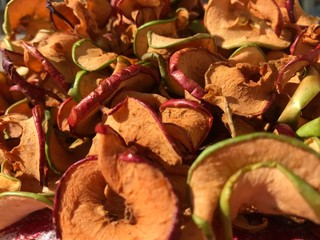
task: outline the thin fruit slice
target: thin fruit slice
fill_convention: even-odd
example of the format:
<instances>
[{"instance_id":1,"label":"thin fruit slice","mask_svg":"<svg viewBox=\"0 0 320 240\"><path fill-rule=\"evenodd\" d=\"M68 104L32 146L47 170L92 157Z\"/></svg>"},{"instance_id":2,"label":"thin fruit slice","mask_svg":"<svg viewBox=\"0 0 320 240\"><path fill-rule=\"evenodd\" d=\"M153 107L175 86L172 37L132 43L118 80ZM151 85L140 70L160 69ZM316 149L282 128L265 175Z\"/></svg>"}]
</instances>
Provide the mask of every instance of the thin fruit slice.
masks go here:
<instances>
[{"instance_id":1,"label":"thin fruit slice","mask_svg":"<svg viewBox=\"0 0 320 240\"><path fill-rule=\"evenodd\" d=\"M225 140L206 148L198 157L189 170L188 180L193 208L193 218L203 230L207 237L213 237L213 231L211 225L214 220L213 217L216 212L222 188L229 178L238 170L250 164L272 161L281 164L307 183L311 185L316 191L320 191L320 183L319 179L320 169L320 158L318 154L301 142L293 138L284 136L269 134L271 133L255 133L244 135L231 139ZM287 191L286 187L279 182L278 188L283 191Z\"/></svg>"},{"instance_id":2,"label":"thin fruit slice","mask_svg":"<svg viewBox=\"0 0 320 240\"><path fill-rule=\"evenodd\" d=\"M0 224L0 230L16 222L31 213L44 208L52 208L52 202L50 199L51 195L46 196L45 194L36 193L28 192L4 192L0 194L0 209L1 213Z\"/></svg>"}]
</instances>

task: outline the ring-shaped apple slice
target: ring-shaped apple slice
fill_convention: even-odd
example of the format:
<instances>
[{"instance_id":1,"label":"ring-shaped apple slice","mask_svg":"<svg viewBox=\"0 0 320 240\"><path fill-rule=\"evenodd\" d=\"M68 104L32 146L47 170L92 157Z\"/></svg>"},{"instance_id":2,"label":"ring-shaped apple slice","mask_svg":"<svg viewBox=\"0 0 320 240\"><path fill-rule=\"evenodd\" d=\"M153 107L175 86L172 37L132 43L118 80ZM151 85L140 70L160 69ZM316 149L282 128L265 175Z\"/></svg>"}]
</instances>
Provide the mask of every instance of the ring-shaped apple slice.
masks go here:
<instances>
[{"instance_id":1,"label":"ring-shaped apple slice","mask_svg":"<svg viewBox=\"0 0 320 240\"><path fill-rule=\"evenodd\" d=\"M222 221L224 232L224 239L229 240L233 240L232 227L232 221L242 209L252 205L260 212L266 214L300 217L310 220L318 224L320 223L320 193L302 179L281 164L274 162L260 162L254 164L248 165L240 169L229 178L222 189L219 202L220 208L220 216Z\"/></svg>"},{"instance_id":2,"label":"ring-shaped apple slice","mask_svg":"<svg viewBox=\"0 0 320 240\"><path fill-rule=\"evenodd\" d=\"M18 192L6 192L0 193L0 209L1 213L0 222L0 230L16 222L25 217L31 213L44 208L52 208L52 199L51 201L52 194L48 195L44 194L28 192L16 191Z\"/></svg>"},{"instance_id":3,"label":"ring-shaped apple slice","mask_svg":"<svg viewBox=\"0 0 320 240\"><path fill-rule=\"evenodd\" d=\"M109 239L147 239L145 240L175 239L178 223L179 205L177 197L170 182L159 169L154 166L146 159L136 153L134 149L128 149L123 140L113 129L107 126L100 125L96 129L99 136L99 140L98 159L99 167L110 188L124 198L126 206L131 208L132 220L135 224L130 224L119 221L114 231L117 235L111 235Z\"/></svg>"},{"instance_id":4,"label":"ring-shaped apple slice","mask_svg":"<svg viewBox=\"0 0 320 240\"><path fill-rule=\"evenodd\" d=\"M274 64L265 64L261 67L257 67L244 63L237 64L234 68L222 62L218 62L211 65L207 72L205 74L205 78L206 84L205 88L207 92L203 97L204 100L214 105L216 105L226 112L226 100L232 113L242 116L249 117L260 115L265 112L274 98L275 83L278 72Z\"/></svg>"},{"instance_id":5,"label":"ring-shaped apple slice","mask_svg":"<svg viewBox=\"0 0 320 240\"><path fill-rule=\"evenodd\" d=\"M206 148L198 157L192 165L189 171L188 178L188 184L190 188L190 195L193 207L193 218L206 235L212 238L213 234L211 225L213 221L213 217L217 209L219 200L223 186L232 175L240 169L250 164L273 161L282 165L307 183L311 185L316 191L320 191L320 183L319 179L320 169L320 159L319 154L314 151L299 140L289 137L259 132L245 135L225 140ZM286 186L282 186L283 191L287 191Z\"/></svg>"}]
</instances>

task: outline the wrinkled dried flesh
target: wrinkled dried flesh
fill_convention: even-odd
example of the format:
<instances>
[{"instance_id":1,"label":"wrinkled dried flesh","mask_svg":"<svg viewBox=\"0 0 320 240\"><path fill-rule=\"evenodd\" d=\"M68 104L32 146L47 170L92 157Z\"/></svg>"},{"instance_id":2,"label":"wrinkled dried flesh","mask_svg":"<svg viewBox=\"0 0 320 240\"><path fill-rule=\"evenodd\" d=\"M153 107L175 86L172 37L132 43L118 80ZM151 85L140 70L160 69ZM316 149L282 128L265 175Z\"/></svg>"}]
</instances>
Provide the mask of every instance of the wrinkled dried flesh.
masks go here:
<instances>
[{"instance_id":1,"label":"wrinkled dried flesh","mask_svg":"<svg viewBox=\"0 0 320 240\"><path fill-rule=\"evenodd\" d=\"M172 124L179 128L183 130L184 134L179 139L173 130L172 137L178 138L181 142L187 141L189 138L191 142L191 147L189 144L189 151L195 151L200 145L205 138L209 131L211 127L211 120L209 115L201 112L201 110L196 108L180 106L171 106L173 107L168 106L161 111L161 119L163 123L168 124Z\"/></svg>"},{"instance_id":2,"label":"wrinkled dried flesh","mask_svg":"<svg viewBox=\"0 0 320 240\"><path fill-rule=\"evenodd\" d=\"M108 116L106 123L116 130L125 140L129 144L136 144L146 150L146 155L150 154L159 161L171 165L181 164L182 158L175 148L174 144L164 129L161 123L152 110L147 106L141 102L130 97L115 107L115 111Z\"/></svg>"},{"instance_id":3,"label":"wrinkled dried flesh","mask_svg":"<svg viewBox=\"0 0 320 240\"><path fill-rule=\"evenodd\" d=\"M170 183L160 170L153 166L145 159L139 156L134 149L127 149L121 137L109 127L105 127L105 133L99 134L98 162L102 173L111 188L126 200L126 205L131 207L134 221L134 225L131 223L120 222L114 227L115 231L119 233L120 236L113 235L111 231L111 236L117 237L117 239L123 239L130 231L134 238L140 239L143 231L143 238L150 239L168 239L173 234L174 228L177 223L178 202ZM155 215L149 215L151 211ZM112 147L104 147L109 146L112 142ZM142 184L145 187L141 188Z\"/></svg>"},{"instance_id":4,"label":"wrinkled dried flesh","mask_svg":"<svg viewBox=\"0 0 320 240\"><path fill-rule=\"evenodd\" d=\"M205 100L213 104L218 106L226 112L226 102L230 108L232 113L248 117L262 114L270 103L275 86L275 82L277 71L273 65L266 65L261 68L251 67L250 65L240 64L236 65L236 67L230 67L219 63L211 66L206 74L206 89L208 92L204 97Z\"/></svg>"}]
</instances>

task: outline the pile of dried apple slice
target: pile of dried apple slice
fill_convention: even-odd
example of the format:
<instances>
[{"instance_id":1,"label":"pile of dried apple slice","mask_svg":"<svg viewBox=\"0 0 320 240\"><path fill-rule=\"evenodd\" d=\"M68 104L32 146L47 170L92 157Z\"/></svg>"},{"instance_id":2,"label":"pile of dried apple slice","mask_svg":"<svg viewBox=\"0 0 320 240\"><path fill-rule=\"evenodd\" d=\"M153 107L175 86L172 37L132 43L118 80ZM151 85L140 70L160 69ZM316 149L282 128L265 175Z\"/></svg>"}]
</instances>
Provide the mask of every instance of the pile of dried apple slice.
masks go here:
<instances>
[{"instance_id":1,"label":"pile of dried apple slice","mask_svg":"<svg viewBox=\"0 0 320 240\"><path fill-rule=\"evenodd\" d=\"M42 209L49 209L57 239L182 239L278 239L316 239L320 238L320 49L319 18L304 13L298 0L238 0L182 1L104 0L32 1L27 5L21 0L11 0L5 9L3 28L6 36L0 42L3 70L0 74L0 210L0 233L30 214Z\"/></svg>"}]
</instances>

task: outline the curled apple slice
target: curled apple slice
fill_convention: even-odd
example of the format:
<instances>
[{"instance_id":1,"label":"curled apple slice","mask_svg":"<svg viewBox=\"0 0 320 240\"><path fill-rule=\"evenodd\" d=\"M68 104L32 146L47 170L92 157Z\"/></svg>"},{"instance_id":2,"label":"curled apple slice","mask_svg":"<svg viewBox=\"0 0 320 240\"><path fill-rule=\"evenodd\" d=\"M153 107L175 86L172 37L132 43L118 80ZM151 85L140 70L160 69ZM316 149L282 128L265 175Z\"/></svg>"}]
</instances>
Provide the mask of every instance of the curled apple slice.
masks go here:
<instances>
[{"instance_id":1,"label":"curled apple slice","mask_svg":"<svg viewBox=\"0 0 320 240\"><path fill-rule=\"evenodd\" d=\"M33 1L26 5L24 5L24 2L20 0L12 0L6 6L4 17L3 29L6 35L12 38L16 35L15 34L26 30L27 37L29 38L33 36L41 29L48 29L48 30L52 29L51 27L49 13L48 9L46 7L46 0L37 0ZM25 6L22 9L21 6Z\"/></svg>"},{"instance_id":2,"label":"curled apple slice","mask_svg":"<svg viewBox=\"0 0 320 240\"><path fill-rule=\"evenodd\" d=\"M52 202L50 199L51 195L41 194L40 193L24 192L6 192L0 193L0 208L1 212L0 225L0 230L16 222L25 217L31 213L44 208L52 208Z\"/></svg>"},{"instance_id":3,"label":"curled apple slice","mask_svg":"<svg viewBox=\"0 0 320 240\"><path fill-rule=\"evenodd\" d=\"M109 127L100 125L98 129L98 162L95 157L78 162L70 167L61 179L57 191L54 204L53 219L59 236L65 239L101 239L105 238L118 240L127 239L174 239L178 222L178 200L169 181L160 170L156 168L145 159L135 153L125 145L123 139L113 130Z\"/></svg>"},{"instance_id":4,"label":"curled apple slice","mask_svg":"<svg viewBox=\"0 0 320 240\"><path fill-rule=\"evenodd\" d=\"M98 46L88 39L81 39L79 40L73 44L72 53L72 58L75 64L76 64L81 68L84 70L89 71L94 71L99 70L105 68L116 61L118 56L116 53L112 52L106 52Z\"/></svg>"},{"instance_id":5,"label":"curled apple slice","mask_svg":"<svg viewBox=\"0 0 320 240\"><path fill-rule=\"evenodd\" d=\"M197 99L201 99L205 94L204 88L205 86L205 79L204 77L207 70L209 69L210 65L217 61L221 61L222 59L220 56L216 55L209 51L205 49L197 48L185 48L175 52L170 58L169 62L169 66L170 74L176 83L175 85L179 85L183 89L188 92Z\"/></svg>"},{"instance_id":6,"label":"curled apple slice","mask_svg":"<svg viewBox=\"0 0 320 240\"><path fill-rule=\"evenodd\" d=\"M68 118L68 122L70 127L71 132L77 135L87 136L94 133L95 122L96 123L100 121L99 116L96 115L101 105L105 104L120 90L124 88L139 91L149 91L154 88L158 81L158 77L153 69L141 65L135 64L136 65L131 65L114 74L109 77L102 80L97 88L84 98L75 106L72 109Z\"/></svg>"},{"instance_id":7,"label":"curled apple slice","mask_svg":"<svg viewBox=\"0 0 320 240\"><path fill-rule=\"evenodd\" d=\"M214 234L211 227L211 223L215 223L214 214L217 213L219 198L224 185L225 185L230 177L238 171L242 174L241 169L251 164L264 163L271 161L284 167L290 171L296 176L294 182L296 188L287 188L292 185L293 178L289 177L291 183L282 185L282 181L277 181L275 187L270 181L266 180L264 188L256 188L257 198L262 194L266 194L274 200L263 202L267 197L261 199L259 206L262 211L266 209L273 209L278 214L291 214L303 217L309 218L318 223L320 219L319 204L318 197L312 198L314 194L319 195L320 183L318 176L320 169L319 167L320 159L318 154L301 142L293 138L265 133L253 133L222 141L205 149L198 157L189 170L188 180L193 208L193 218L209 238ZM297 189L300 194L294 196L300 196L299 201L297 199L293 204L300 207L302 202L307 205L306 212L302 212L297 208L290 209L290 212L286 207L287 203L280 196L278 192L285 195L295 191ZM242 188L241 193L244 198L252 192ZM303 184L311 185L307 188L303 188ZM270 194L266 193L263 189L270 191ZM258 181L252 180L252 183L258 183ZM260 179L260 175L255 177Z\"/></svg>"},{"instance_id":8,"label":"curled apple slice","mask_svg":"<svg viewBox=\"0 0 320 240\"><path fill-rule=\"evenodd\" d=\"M184 144L191 153L197 150L205 139L209 132L212 126L213 118L212 114L202 105L199 103L194 101L183 99L170 99L163 103L160 107L161 119L164 126L167 131L170 129L169 133L170 133L172 137L177 139ZM177 128L183 131L177 131L176 132Z\"/></svg>"},{"instance_id":9,"label":"curled apple slice","mask_svg":"<svg viewBox=\"0 0 320 240\"><path fill-rule=\"evenodd\" d=\"M129 97L113 108L109 114L105 124L109 125L123 137L127 144L134 144L144 150L146 154L164 164L174 165L178 165L182 163L182 157L180 153L169 134L167 133L160 120L157 116L155 112L151 110L151 108L144 103L132 97Z\"/></svg>"},{"instance_id":10,"label":"curled apple slice","mask_svg":"<svg viewBox=\"0 0 320 240\"><path fill-rule=\"evenodd\" d=\"M178 200L170 182L159 169L151 165L149 161L136 153L134 149L127 149L123 140L115 131L108 127L100 125L97 129L100 139L99 143L98 158L99 166L104 177L111 188L122 197L125 198L126 206L130 208L132 224L124 223L119 221L117 225L118 231L114 232L120 234L117 236L112 234L109 238L116 239L175 239L176 229L178 225Z\"/></svg>"}]
</instances>

